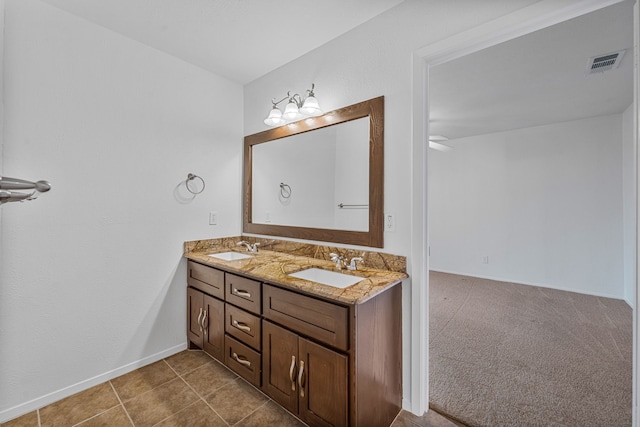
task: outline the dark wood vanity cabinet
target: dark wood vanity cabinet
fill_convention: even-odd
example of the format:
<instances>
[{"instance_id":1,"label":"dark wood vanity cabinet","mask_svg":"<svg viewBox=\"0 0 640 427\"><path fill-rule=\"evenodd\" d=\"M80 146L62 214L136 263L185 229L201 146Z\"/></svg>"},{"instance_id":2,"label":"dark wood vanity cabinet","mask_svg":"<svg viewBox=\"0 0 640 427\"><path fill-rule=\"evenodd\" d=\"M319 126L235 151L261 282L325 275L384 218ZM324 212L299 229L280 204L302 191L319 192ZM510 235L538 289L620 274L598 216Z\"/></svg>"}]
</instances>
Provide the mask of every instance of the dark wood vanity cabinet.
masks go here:
<instances>
[{"instance_id":1,"label":"dark wood vanity cabinet","mask_svg":"<svg viewBox=\"0 0 640 427\"><path fill-rule=\"evenodd\" d=\"M312 427L319 426L385 427L390 425L401 408L402 381L401 350L401 287L397 283L366 301L351 305L320 298L189 261L188 290L188 338L191 346L202 348Z\"/></svg>"},{"instance_id":2,"label":"dark wood vanity cabinet","mask_svg":"<svg viewBox=\"0 0 640 427\"><path fill-rule=\"evenodd\" d=\"M330 426L343 427L348 425L348 357L304 338L290 331L265 320L263 326L263 391L292 413L297 414L301 420L313 426Z\"/></svg>"}]
</instances>

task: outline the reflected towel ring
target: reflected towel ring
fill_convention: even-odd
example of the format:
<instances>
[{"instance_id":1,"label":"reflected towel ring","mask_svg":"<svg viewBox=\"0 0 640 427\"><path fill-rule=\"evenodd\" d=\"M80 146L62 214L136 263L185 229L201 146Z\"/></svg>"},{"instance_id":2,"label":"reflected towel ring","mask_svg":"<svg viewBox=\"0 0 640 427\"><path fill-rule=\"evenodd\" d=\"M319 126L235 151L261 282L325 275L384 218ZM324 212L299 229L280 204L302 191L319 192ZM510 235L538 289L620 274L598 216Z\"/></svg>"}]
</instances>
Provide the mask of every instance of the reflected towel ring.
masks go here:
<instances>
[{"instance_id":1,"label":"reflected towel ring","mask_svg":"<svg viewBox=\"0 0 640 427\"><path fill-rule=\"evenodd\" d=\"M204 190L206 185L204 180L201 177L191 173L189 173L185 182L185 186L189 192L195 195L202 193ZM190 188L189 183L189 182L194 180L195 179L199 179L202 183L202 187L199 191L195 191Z\"/></svg>"},{"instance_id":2,"label":"reflected towel ring","mask_svg":"<svg viewBox=\"0 0 640 427\"><path fill-rule=\"evenodd\" d=\"M280 193L282 197L282 198L287 199L291 197L291 195L292 191L290 186L286 184L282 183L280 183Z\"/></svg>"}]
</instances>

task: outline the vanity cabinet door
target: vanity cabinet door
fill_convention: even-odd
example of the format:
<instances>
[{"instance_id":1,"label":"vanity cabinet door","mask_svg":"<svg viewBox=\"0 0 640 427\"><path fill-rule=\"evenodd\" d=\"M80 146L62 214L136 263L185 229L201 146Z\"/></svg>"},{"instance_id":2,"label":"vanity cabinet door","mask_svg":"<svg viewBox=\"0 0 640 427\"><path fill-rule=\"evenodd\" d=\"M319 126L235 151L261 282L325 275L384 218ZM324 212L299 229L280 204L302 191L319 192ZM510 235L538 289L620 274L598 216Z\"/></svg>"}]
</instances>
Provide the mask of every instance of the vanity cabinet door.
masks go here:
<instances>
[{"instance_id":1,"label":"vanity cabinet door","mask_svg":"<svg viewBox=\"0 0 640 427\"><path fill-rule=\"evenodd\" d=\"M347 381L348 357L305 339L299 337L299 363L298 376L299 416L303 421L312 426L333 426L337 427L348 426L348 385Z\"/></svg>"},{"instance_id":2,"label":"vanity cabinet door","mask_svg":"<svg viewBox=\"0 0 640 427\"><path fill-rule=\"evenodd\" d=\"M218 360L224 360L224 327L225 321L224 302L203 293L203 309L205 316L202 321L204 333L203 340L203 350Z\"/></svg>"},{"instance_id":3,"label":"vanity cabinet door","mask_svg":"<svg viewBox=\"0 0 640 427\"><path fill-rule=\"evenodd\" d=\"M219 360L224 360L224 302L223 302L191 287L187 287L187 311L188 315L187 324L187 334L190 342Z\"/></svg>"},{"instance_id":4,"label":"vanity cabinet door","mask_svg":"<svg viewBox=\"0 0 640 427\"><path fill-rule=\"evenodd\" d=\"M201 348L202 348L204 340L204 329L202 323L202 319L204 315L204 308L203 293L193 288L189 287L187 290L187 311L188 315L187 324L187 333L189 341Z\"/></svg>"},{"instance_id":5,"label":"vanity cabinet door","mask_svg":"<svg viewBox=\"0 0 640 427\"><path fill-rule=\"evenodd\" d=\"M328 426L343 427L348 425L348 357L299 336L295 333L267 321L263 321L263 391L274 400L311 426Z\"/></svg>"},{"instance_id":6,"label":"vanity cabinet door","mask_svg":"<svg viewBox=\"0 0 640 427\"><path fill-rule=\"evenodd\" d=\"M294 414L298 412L297 376L298 370L298 338L296 334L264 320L262 329L263 333L263 391L275 401Z\"/></svg>"}]
</instances>

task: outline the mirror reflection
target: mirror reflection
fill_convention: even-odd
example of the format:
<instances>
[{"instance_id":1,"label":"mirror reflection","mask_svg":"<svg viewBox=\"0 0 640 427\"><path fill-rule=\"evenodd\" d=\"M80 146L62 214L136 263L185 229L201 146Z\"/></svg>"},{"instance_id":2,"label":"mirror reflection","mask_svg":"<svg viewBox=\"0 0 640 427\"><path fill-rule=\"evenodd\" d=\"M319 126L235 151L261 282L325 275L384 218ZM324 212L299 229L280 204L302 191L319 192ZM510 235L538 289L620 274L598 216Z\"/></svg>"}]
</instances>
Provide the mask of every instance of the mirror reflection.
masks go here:
<instances>
[{"instance_id":1,"label":"mirror reflection","mask_svg":"<svg viewBox=\"0 0 640 427\"><path fill-rule=\"evenodd\" d=\"M358 119L279 139L266 144L260 144L253 147L252 204L252 222L256 223L343 230L368 231L369 224L369 117Z\"/></svg>"}]
</instances>

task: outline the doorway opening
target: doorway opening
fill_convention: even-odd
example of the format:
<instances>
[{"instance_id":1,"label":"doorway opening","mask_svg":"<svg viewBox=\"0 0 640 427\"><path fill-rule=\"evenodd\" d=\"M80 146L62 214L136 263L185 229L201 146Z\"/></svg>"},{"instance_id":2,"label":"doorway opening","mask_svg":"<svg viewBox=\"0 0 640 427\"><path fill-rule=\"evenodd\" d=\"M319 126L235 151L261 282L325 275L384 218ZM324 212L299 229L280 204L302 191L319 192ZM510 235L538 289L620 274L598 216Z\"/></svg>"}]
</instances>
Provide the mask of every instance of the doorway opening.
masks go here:
<instances>
[{"instance_id":1,"label":"doorway opening","mask_svg":"<svg viewBox=\"0 0 640 427\"><path fill-rule=\"evenodd\" d=\"M467 157L467 160L472 159L482 159L483 163L486 168L491 169L491 173L495 175L493 178L504 178L490 181L492 186L497 182L503 182L503 186L508 188L499 189L506 192L511 195L507 200L513 201L514 197L518 197L518 189L522 190L520 199L516 200L519 204L514 202L512 205L505 205L505 199L502 199L493 201L498 204L492 212L489 208L489 213L485 212L479 215L486 214L485 218L479 218L472 216L478 212L471 209L463 204L459 204L453 207L453 211L457 210L463 218L465 215L473 217L468 222L472 223L467 230L460 230L459 226L453 231L464 235L459 242L466 242L467 246L471 246L468 239L466 240L463 238L468 236L470 229L472 233L481 234L482 230L478 231L477 227L474 228L470 226L479 223L486 224L487 221L493 221L498 224L505 224L505 222L513 221L513 211L520 210L526 214L526 202L531 199L535 200L536 196L535 192L538 191L541 197L559 189L552 187L562 184L561 179L573 179L581 184L588 184L583 178L591 176L588 174L584 175L574 174L576 176L560 177L555 175L554 168L547 165L546 169L552 168L552 170L540 170L538 175L529 178L529 181L536 181L527 184L546 184L542 188L533 186L530 186L523 189L522 186L528 183L518 182L508 178L506 183L504 177L525 175L526 169L535 166L529 161L533 157L540 157L540 153L536 154L533 148L527 149L525 144L519 148L512 146L506 147L506 140L513 140L515 137L525 139L531 137L533 141L538 143L538 146L551 142L553 138L551 137L549 132L560 132L560 128L564 127L561 132L569 132L570 129L565 129L571 126L584 129L590 125L594 125L598 129L603 129L603 122L607 122L605 125L612 129L615 127L615 123L623 121L622 116L627 117L627 124L628 128L633 129L638 125L634 123L634 102L632 98L624 112L616 112L602 116L598 120L592 117L588 118L581 117L567 118L561 120L561 124L557 123L540 123L528 126L520 124L510 129L492 130L487 131L486 127L496 123L487 123L486 119L478 124L485 126L484 131L480 133L483 135L484 141L470 141L471 135L454 137L451 142L439 140L440 144L451 145L454 149L454 154L442 152L437 152L433 151L429 153L417 147L414 152L416 158L420 158L423 162L424 169L421 170L430 175L437 172L437 166L432 165L435 157L438 156L445 159L445 163L448 161L446 156L461 158ZM627 279L620 279L612 276L611 271L602 266L598 267L597 261L605 261L596 255L597 260L590 260L591 265L587 267L594 267L597 271L604 271L608 273L610 278L610 282L616 282L615 289L604 288L592 287L584 280L580 280L580 278L574 277L576 283L580 281L582 288L580 288L573 283L567 275L560 273L563 268L566 269L568 265L573 265L574 269L581 264L569 260L566 256L560 257L553 253L549 254L551 261L558 260L557 265L550 265L549 259L542 261L544 265L543 269L545 274L542 278L535 276L536 273L540 273L541 269L538 261L534 262L529 262L530 266L525 265L523 268L521 265L519 271L512 266L519 266L519 262L514 254L517 252L530 261L536 259L536 251L531 248L530 242L524 238L527 236L517 235L518 230L523 231L521 226L517 227L515 223L511 232L506 236L496 236L495 229L490 229L488 235L480 236L476 236L479 241L492 249L482 249L474 248L477 252L472 251L465 247L467 258L472 259L470 263L467 259L467 264L474 264L471 268L464 269L464 263L443 263L442 252L447 250L460 252L460 247L456 248L454 244L447 247L446 240L443 236L439 235L441 230L435 230L435 226L432 222L431 227L426 221L422 224L425 231L425 241L429 243L424 245L425 248L424 259L427 259L427 253L430 248L431 254L431 259L427 261L422 282L425 286L425 291L424 300L428 300L427 292L428 294L429 274L432 264L438 264L433 266L443 271L449 270L452 272L457 272L466 273L470 276L481 277L485 277L497 279L501 279L512 282L521 283L525 283L524 293L534 288L526 285L539 285L554 288L547 291L550 295L557 291L557 289L563 289L567 290L578 291L580 295L586 294L606 296L627 300L631 305L635 305L635 299L636 279L635 270L637 257L635 254L636 239L634 238L630 245L626 241L627 247L623 241L622 230L623 226L620 223L620 232L617 238L617 242L611 242L612 246L623 256L618 258L630 259L633 264L630 275ZM490 25L482 29L477 29L466 34L467 38L461 37L456 41L446 41L439 46L432 46L418 53L416 56L418 60L416 62L417 80L421 80L422 88L424 89L416 99L414 103L414 108L418 103L422 106L417 108L423 113L422 117L429 117L429 120L420 119L419 123L414 131L415 134L420 136L420 143L427 140L429 135L443 134L452 137L444 132L434 132L437 128L438 120L445 121L447 115L440 115L437 104L429 104L428 100L434 102L430 95L435 91L434 86L437 82L437 76L438 67L443 66L443 69L449 62L453 63L453 60L459 58L463 60L470 59L473 52L480 52L485 53L490 56L492 52L486 52L482 50L491 46L495 46L502 42L514 39L523 35L532 33L543 28L549 27L553 24L571 20L574 18L588 19L588 14L598 9L601 14L606 12L603 6L609 5L601 5L598 7L593 7L593 10L569 10L557 11L551 19L547 13L547 19L544 24L540 24L540 20L531 19L532 24L525 29L523 25L510 32L504 30L504 27L500 28L500 23L495 22L492 30ZM562 233L562 230L567 230L565 234L569 235L571 230L566 229L566 224L562 225L562 221L548 221L538 215L533 218L529 218L532 222L544 220L541 225L545 232L549 232ZM600 146L596 144L594 150L601 150L600 154L605 156L595 156L595 159L604 161L603 157L609 156L612 158L618 157L621 163L623 147L613 148L619 152L611 152L611 147ZM431 210L433 209L431 196L423 213L427 214L427 208L430 215L424 215L425 218L435 219L436 213ZM558 217L569 213L564 211L559 211L558 204L549 204L557 211L549 213L551 218L558 220ZM627 18L630 14L630 11L633 5L629 2L612 2L608 4L621 3L610 7L627 8ZM507 156L510 162L504 161L502 170L494 163L496 155ZM570 242L577 248L584 249L588 247L588 239L580 241L577 237L574 242ZM500 248L511 248L518 243L513 243L518 239L526 244L521 245L520 251L506 250L501 254ZM635 201L637 198L637 190L636 186L626 187L627 195L630 188L632 189L633 205L635 209ZM540 387L541 385L535 383L537 377L533 376L529 381L522 381L530 387ZM631 152L636 153L637 142L636 137L630 137ZM422 189L425 196L428 192L426 188L429 182L429 177L423 176L422 180L423 187ZM636 177L637 169L635 161L631 163L632 172L629 175L633 181ZM633 55L632 48L633 42L631 45L624 48L628 48L626 55L630 55L626 58L632 63ZM575 219L573 226L576 227L579 225L587 226L589 224L576 224L589 215L581 215ZM595 187L586 185L573 192L587 192ZM569 159L564 159L564 165L574 166L575 160L569 156ZM531 237L540 237L540 230L535 227L531 227L532 230L527 230L535 234ZM629 288L621 290L617 283L625 280ZM455 175L446 175L449 179L447 185L454 186L457 184L450 180L455 179ZM633 236L635 236L635 222L637 217L637 213L634 208L633 215ZM491 110L493 106L489 99L482 107L487 110ZM627 253L622 254L629 246L632 246L634 251L630 258ZM565 166L564 171L571 176L575 171L571 168ZM622 204L621 200L622 198L621 194L623 190L618 187L615 191L620 195L618 204ZM595 178L596 185L603 184L603 190L607 188L599 178ZM476 182L480 189L484 186L491 185L486 182ZM520 54L535 53L530 49L523 49ZM553 153L552 157L558 160L557 153L546 152L545 155L549 156ZM602 162L591 166L593 170L602 167ZM560 245L553 246L561 252L567 250ZM502 116L494 118L493 122L504 121ZM475 147L467 151L470 142L476 143ZM476 402L477 396L470 396L470 402ZM487 193L480 194L488 204L492 201L486 201ZM491 153L487 152L488 147L498 151ZM611 136L609 139L621 138L620 133L616 136ZM500 270L500 267L511 266L511 270L505 269ZM522 82L521 87L525 88L529 82ZM535 8L529 8L529 13L536 12ZM576 137L572 139L584 140L586 139L582 137ZM588 170L590 166L588 164L581 166ZM527 335L523 333L519 334L515 333L514 336L520 336ZM569 186L564 190L569 191L574 187ZM556 143L552 149L558 149L558 144ZM505 239L512 239L513 241L505 243ZM624 269L619 266L615 266L619 271ZM459 117L454 120L460 125ZM627 361L629 367L631 364L630 357ZM467 167L473 165L473 163L466 163ZM584 58L585 66L588 59L589 58ZM576 232L574 236L579 236L580 232ZM628 123L629 117L631 117L631 124ZM596 124L592 122L599 120L601 121ZM635 322L635 311L632 317ZM614 171L612 165L609 172ZM451 74L451 69L447 69L448 73ZM488 87L493 87L492 84L487 84ZM492 238L498 242L491 242ZM444 166L439 169L448 169ZM586 194L587 201L590 195ZM504 211L510 214L505 216ZM515 120L518 118L510 117L511 119ZM614 343L611 348L618 345ZM522 94L516 94L522 98ZM589 132L585 135L589 137ZM619 210L624 209L619 206ZM429 336L429 341L433 338ZM432 353L431 358L435 357ZM445 126L440 129L446 129ZM429 86L426 85L428 80ZM473 136L478 139L477 135ZM617 115L619 117L611 117ZM518 164L517 160L521 160ZM565 202L568 200L560 200ZM612 230L604 230L609 232ZM559 307L558 310L563 311ZM597 345L603 346L601 343ZM520 58L521 62L524 59ZM484 97L485 101L488 98ZM604 136L605 140L608 137ZM461 140L466 138L466 141ZM514 163L514 158L517 159ZM511 168L511 170L504 170L507 169ZM447 189L452 191L452 188ZM437 213L442 215L442 212ZM493 230L493 235L490 234ZM449 163L449 170L451 165ZM635 390L635 383L633 387ZM567 137L566 139L571 139ZM490 242L490 244L485 243ZM565 264L564 266L560 264Z\"/></svg>"}]
</instances>

